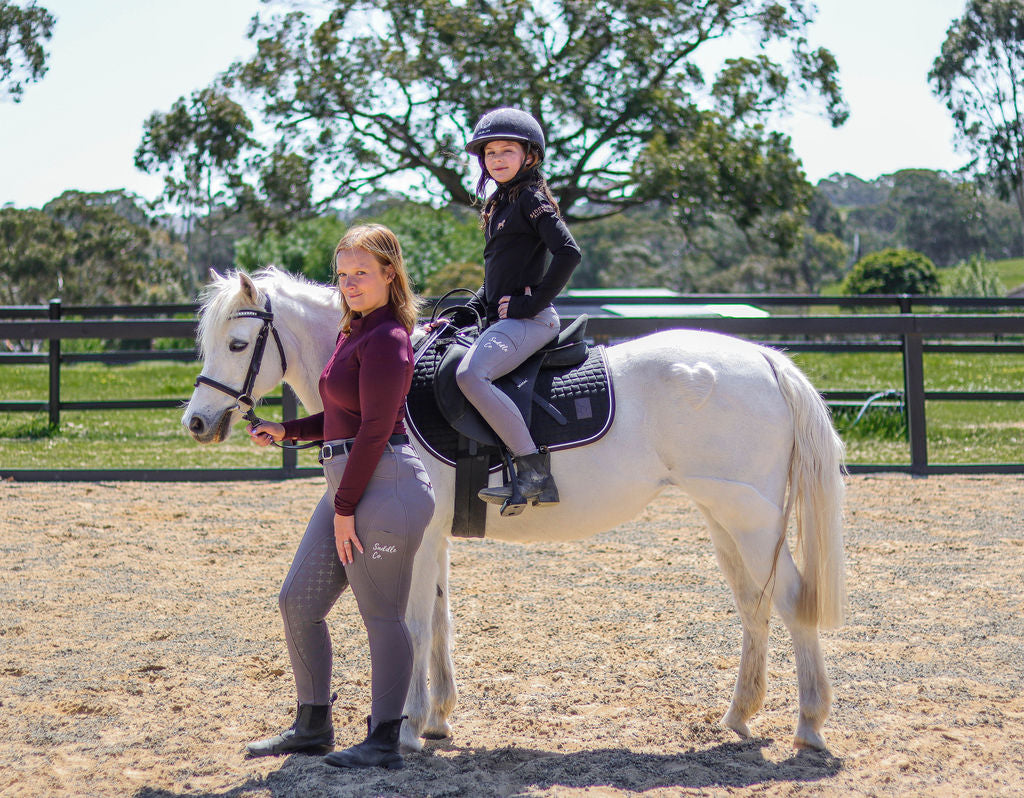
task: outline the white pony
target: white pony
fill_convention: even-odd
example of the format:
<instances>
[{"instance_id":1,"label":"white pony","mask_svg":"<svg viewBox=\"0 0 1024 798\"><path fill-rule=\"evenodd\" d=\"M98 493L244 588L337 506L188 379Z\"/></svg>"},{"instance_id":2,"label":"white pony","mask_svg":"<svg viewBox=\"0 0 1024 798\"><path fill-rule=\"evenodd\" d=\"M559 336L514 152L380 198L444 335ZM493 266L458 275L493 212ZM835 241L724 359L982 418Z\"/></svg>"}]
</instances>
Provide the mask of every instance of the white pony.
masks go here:
<instances>
[{"instance_id":1,"label":"white pony","mask_svg":"<svg viewBox=\"0 0 1024 798\"><path fill-rule=\"evenodd\" d=\"M594 444L552 453L551 464L562 502L506 518L489 505L486 535L501 541L576 541L634 518L666 485L678 486L695 501L706 520L720 566L734 594L743 630L738 678L723 725L748 738L748 720L762 705L765 693L768 628L772 605L792 635L798 681L799 713L794 740L796 747L825 748L822 730L832 699L817 632L841 624L846 602L841 509L843 449L823 400L792 362L777 351L707 331L665 331L607 348L607 360L615 391L616 412L609 432ZM248 393L256 401L283 380L290 384L309 413L321 410L317 378L334 348L340 315L335 291L268 268L251 277L239 271L214 279L204 292L198 341L203 360L202 376L185 411L182 422L198 443L223 442L246 408L224 390L241 393L259 333L267 340L266 322L276 330L277 346L268 345ZM406 620L414 640L415 662L401 744L420 749L420 736L435 738L449 735L448 717L456 701L448 603L448 537L453 515L454 469L433 457L413 439L436 492L436 511L417 555ZM795 517L794 557L786 537L791 515Z\"/></svg>"}]
</instances>

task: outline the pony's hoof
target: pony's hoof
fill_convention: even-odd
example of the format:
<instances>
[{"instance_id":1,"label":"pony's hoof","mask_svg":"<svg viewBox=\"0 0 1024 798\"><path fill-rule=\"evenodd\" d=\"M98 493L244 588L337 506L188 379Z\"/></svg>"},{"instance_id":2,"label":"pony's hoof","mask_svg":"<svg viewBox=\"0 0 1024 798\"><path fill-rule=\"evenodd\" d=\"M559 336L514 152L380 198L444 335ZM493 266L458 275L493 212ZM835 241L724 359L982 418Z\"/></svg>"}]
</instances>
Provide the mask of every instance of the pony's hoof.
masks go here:
<instances>
[{"instance_id":1,"label":"pony's hoof","mask_svg":"<svg viewBox=\"0 0 1024 798\"><path fill-rule=\"evenodd\" d=\"M798 730L793 740L793 747L797 750L804 750L827 751L827 746L823 736L819 733L812 730Z\"/></svg>"},{"instance_id":2,"label":"pony's hoof","mask_svg":"<svg viewBox=\"0 0 1024 798\"><path fill-rule=\"evenodd\" d=\"M400 734L399 742L402 749L411 752L418 752L422 750L423 746L422 740L416 732L403 725Z\"/></svg>"},{"instance_id":3,"label":"pony's hoof","mask_svg":"<svg viewBox=\"0 0 1024 798\"><path fill-rule=\"evenodd\" d=\"M429 740L443 740L451 737L451 725L445 721L438 724L428 724L421 733L422 738Z\"/></svg>"},{"instance_id":4,"label":"pony's hoof","mask_svg":"<svg viewBox=\"0 0 1024 798\"><path fill-rule=\"evenodd\" d=\"M732 713L728 712L720 721L723 726L733 731L739 736L744 739L750 739L752 735L748 726L744 721L736 717L732 717Z\"/></svg>"}]
</instances>

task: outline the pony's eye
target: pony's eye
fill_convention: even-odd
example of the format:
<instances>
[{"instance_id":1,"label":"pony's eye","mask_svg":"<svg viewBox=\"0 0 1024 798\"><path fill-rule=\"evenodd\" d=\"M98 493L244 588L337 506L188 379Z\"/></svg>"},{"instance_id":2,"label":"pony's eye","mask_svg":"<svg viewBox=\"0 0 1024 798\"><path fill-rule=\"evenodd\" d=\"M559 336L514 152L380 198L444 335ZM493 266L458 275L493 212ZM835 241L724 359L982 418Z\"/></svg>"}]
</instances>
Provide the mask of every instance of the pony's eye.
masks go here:
<instances>
[{"instance_id":1,"label":"pony's eye","mask_svg":"<svg viewBox=\"0 0 1024 798\"><path fill-rule=\"evenodd\" d=\"M229 350L234 353L241 352L248 346L248 342L239 340L234 340L229 343Z\"/></svg>"}]
</instances>

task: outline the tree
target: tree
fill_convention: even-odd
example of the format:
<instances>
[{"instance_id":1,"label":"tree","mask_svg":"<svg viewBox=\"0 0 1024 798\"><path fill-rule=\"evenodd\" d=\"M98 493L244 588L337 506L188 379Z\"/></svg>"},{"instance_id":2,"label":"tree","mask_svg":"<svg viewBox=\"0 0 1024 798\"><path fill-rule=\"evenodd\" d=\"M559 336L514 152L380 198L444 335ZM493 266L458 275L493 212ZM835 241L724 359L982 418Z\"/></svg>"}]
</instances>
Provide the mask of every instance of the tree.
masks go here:
<instances>
[{"instance_id":1,"label":"tree","mask_svg":"<svg viewBox=\"0 0 1024 798\"><path fill-rule=\"evenodd\" d=\"M984 223L985 209L982 196L975 183L928 170L901 170L893 175L893 186L887 202L899 220L898 234L902 246L922 252L940 267L946 267L985 249L988 238Z\"/></svg>"},{"instance_id":2,"label":"tree","mask_svg":"<svg viewBox=\"0 0 1024 798\"><path fill-rule=\"evenodd\" d=\"M1019 0L968 0L963 16L953 22L929 74L934 93L945 101L955 123L959 145L974 156L973 169L993 184L1004 199L1014 199L1024 222L1024 69L1024 11Z\"/></svg>"},{"instance_id":3,"label":"tree","mask_svg":"<svg viewBox=\"0 0 1024 798\"><path fill-rule=\"evenodd\" d=\"M335 248L347 228L346 224L335 216L325 216L299 221L284 233L272 231L261 238L249 237L239 240L235 247L235 265L250 272L266 266L273 265L295 274L301 274L312 280L330 284L334 278L332 259Z\"/></svg>"},{"instance_id":4,"label":"tree","mask_svg":"<svg viewBox=\"0 0 1024 798\"><path fill-rule=\"evenodd\" d=\"M186 297L183 285L185 264L181 252L175 252L166 232L153 224L141 206L139 198L124 191L94 193L67 191L43 206L43 211L65 228L70 236L63 272L59 276L62 287L61 296L65 301L86 304L183 301Z\"/></svg>"},{"instance_id":5,"label":"tree","mask_svg":"<svg viewBox=\"0 0 1024 798\"><path fill-rule=\"evenodd\" d=\"M122 191L95 193L68 191L46 204L42 210L6 208L0 210L0 270L5 276L2 301L12 304L40 304L58 296L66 302L83 304L182 301L187 297L182 287L184 253L171 242L167 232L153 224L134 196Z\"/></svg>"},{"instance_id":6,"label":"tree","mask_svg":"<svg viewBox=\"0 0 1024 798\"><path fill-rule=\"evenodd\" d=\"M184 212L186 223L186 246L197 277L202 279L211 263L217 222L231 215L224 212L235 205L243 186L244 156L254 143L250 136L254 126L241 106L215 86L178 99L167 113L154 112L145 123L143 139L135 153L135 166L147 173L163 172L165 183L163 198L166 204L179 206ZM194 246L192 234L195 225L204 233L203 248Z\"/></svg>"},{"instance_id":7,"label":"tree","mask_svg":"<svg viewBox=\"0 0 1024 798\"><path fill-rule=\"evenodd\" d=\"M429 205L402 200L366 204L357 213L354 222L370 222L382 224L393 230L401 242L404 258L411 280L418 289L422 290L431 275L451 263L483 263L483 238L477 216L458 206L438 209ZM465 286L475 289L482 283L482 278L475 286Z\"/></svg>"},{"instance_id":8,"label":"tree","mask_svg":"<svg viewBox=\"0 0 1024 798\"><path fill-rule=\"evenodd\" d=\"M312 192L313 169L312 160L297 153L284 151L279 147L266 154L255 153L252 158L257 174L258 185L242 184L237 196L239 209L243 211L255 226L257 236L261 238L268 230L284 236L294 224L318 215Z\"/></svg>"},{"instance_id":9,"label":"tree","mask_svg":"<svg viewBox=\"0 0 1024 798\"><path fill-rule=\"evenodd\" d=\"M838 185L835 176L819 183L811 205L809 221L816 230L828 230L838 235L854 250L854 256L893 247L919 250L944 268L978 253L1004 258L1016 256L1024 252L1019 216L1013 205L1001 200L977 182L962 175L929 170L910 169L885 175L867 183L847 174L842 181L854 187L852 194ZM834 215L824 203L826 197L838 197L837 204L846 204L841 225L836 228Z\"/></svg>"},{"instance_id":10,"label":"tree","mask_svg":"<svg viewBox=\"0 0 1024 798\"><path fill-rule=\"evenodd\" d=\"M449 291L460 288L467 289L473 291L483 283L484 275L483 264L478 262L470 263L451 262L430 274L420 289L421 295L425 297L440 297ZM458 294L463 299L468 299L468 295Z\"/></svg>"},{"instance_id":11,"label":"tree","mask_svg":"<svg viewBox=\"0 0 1024 798\"><path fill-rule=\"evenodd\" d=\"M21 101L25 84L36 82L42 78L48 68L46 63L48 56L44 46L52 37L55 19L45 8L39 6L32 0L22 8L8 0L0 0L0 91L16 103Z\"/></svg>"},{"instance_id":12,"label":"tree","mask_svg":"<svg viewBox=\"0 0 1024 798\"><path fill-rule=\"evenodd\" d=\"M760 122L804 93L820 95L835 125L847 117L830 52L811 47L805 37L811 6L806 0L661 0L651 3L623 3L611 0L479 0L470 4L443 0L335 0L327 17L316 26L302 9L257 20L251 32L258 54L228 71L227 82L257 99L267 120L275 125L280 149L308 154L334 181L323 202L381 187L382 181L416 177L432 198L469 205L475 197L467 185L469 162L461 148L481 113L499 104L520 106L539 118L549 143L546 175L569 221L612 213L656 199L685 198L677 182L686 164L701 159L720 180L695 196L699 202L718 201L746 222L754 209L789 210L778 205L799 199L799 192L782 183L798 179L787 139L766 133ZM706 81L694 57L710 41L747 33L764 43L785 42L790 59L780 64L766 57L729 60L713 81ZM783 164L772 184L743 179L742 170L753 156ZM693 153L695 139L704 150Z\"/></svg>"},{"instance_id":13,"label":"tree","mask_svg":"<svg viewBox=\"0 0 1024 798\"><path fill-rule=\"evenodd\" d=\"M42 211L35 209L20 209L5 207L0 209L0 273L5 276L0 282L0 295L2 304L40 304L61 295L62 287L59 276L65 267L70 235L64 226Z\"/></svg>"},{"instance_id":14,"label":"tree","mask_svg":"<svg viewBox=\"0 0 1024 798\"><path fill-rule=\"evenodd\" d=\"M879 294L937 294L941 288L935 264L922 253L903 249L886 249L866 256L856 263L843 282L841 291L846 295Z\"/></svg>"}]
</instances>

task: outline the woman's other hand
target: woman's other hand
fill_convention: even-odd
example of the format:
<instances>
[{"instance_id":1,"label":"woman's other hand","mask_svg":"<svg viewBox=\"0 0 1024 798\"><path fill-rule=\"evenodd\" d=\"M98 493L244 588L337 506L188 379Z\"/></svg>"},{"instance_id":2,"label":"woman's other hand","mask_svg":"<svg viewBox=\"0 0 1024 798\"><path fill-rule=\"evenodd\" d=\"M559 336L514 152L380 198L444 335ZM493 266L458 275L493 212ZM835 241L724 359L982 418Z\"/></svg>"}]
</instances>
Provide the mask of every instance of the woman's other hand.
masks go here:
<instances>
[{"instance_id":1,"label":"woman's other hand","mask_svg":"<svg viewBox=\"0 0 1024 798\"><path fill-rule=\"evenodd\" d=\"M498 312L500 320L508 318L508 309L511 298L511 296L503 296L499 301ZM532 289L527 285L524 290L524 295L528 296L532 296Z\"/></svg>"},{"instance_id":2,"label":"woman's other hand","mask_svg":"<svg viewBox=\"0 0 1024 798\"><path fill-rule=\"evenodd\" d=\"M334 522L335 543L338 555L343 565L351 564L354 560L354 549L363 552L363 548L356 534L354 516L342 516L335 513Z\"/></svg>"},{"instance_id":3,"label":"woman's other hand","mask_svg":"<svg viewBox=\"0 0 1024 798\"><path fill-rule=\"evenodd\" d=\"M271 442L279 442L283 440L285 436L285 431L283 425L279 423L270 421L262 421L256 425L248 425L247 430L252 440L259 445L264 446L270 445Z\"/></svg>"}]
</instances>

